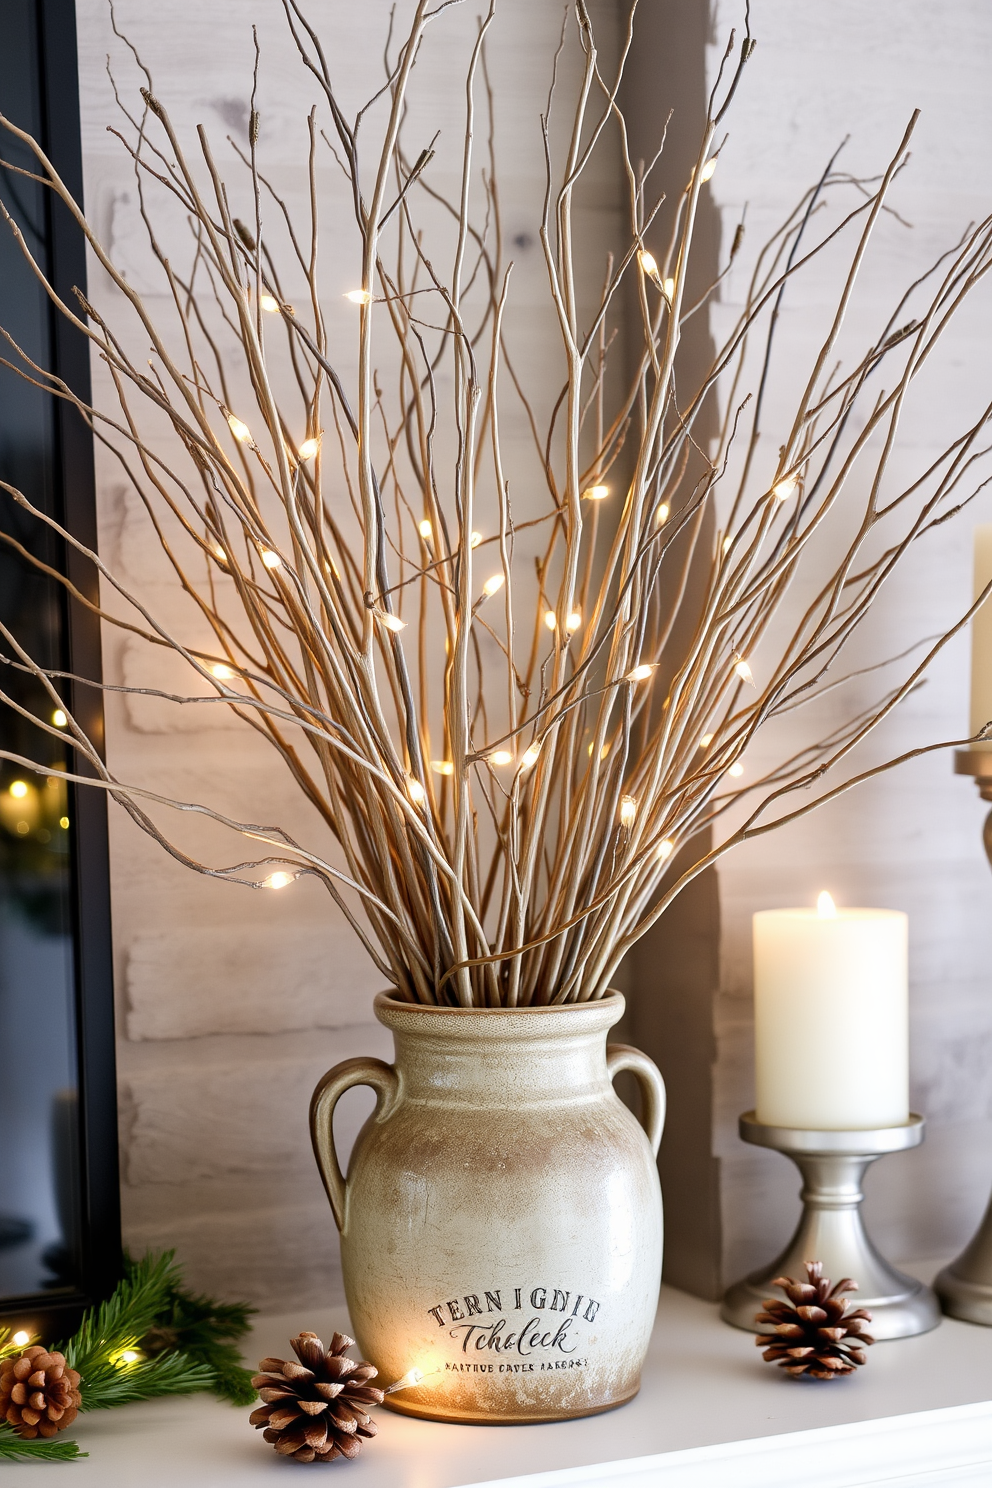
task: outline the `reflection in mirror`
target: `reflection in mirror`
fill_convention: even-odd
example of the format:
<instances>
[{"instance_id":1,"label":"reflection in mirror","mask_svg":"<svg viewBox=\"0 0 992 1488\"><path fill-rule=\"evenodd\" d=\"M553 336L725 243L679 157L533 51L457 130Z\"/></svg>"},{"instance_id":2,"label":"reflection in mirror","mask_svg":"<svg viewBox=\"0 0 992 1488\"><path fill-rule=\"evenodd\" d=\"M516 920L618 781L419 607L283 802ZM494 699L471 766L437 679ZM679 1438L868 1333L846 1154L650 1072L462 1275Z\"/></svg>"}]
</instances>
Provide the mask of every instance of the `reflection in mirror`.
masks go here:
<instances>
[{"instance_id":1,"label":"reflection in mirror","mask_svg":"<svg viewBox=\"0 0 992 1488\"><path fill-rule=\"evenodd\" d=\"M0 1304L19 1297L79 1290L80 1223L75 974L72 913L72 803L62 782L4 761L0 763ZM5 750L64 769L68 755L59 733L66 723L39 682L17 668L17 643L53 669L64 665L65 614L60 588L36 569L9 542L0 546L0 688L10 702L0 704L0 736ZM20 489L36 505L56 516L55 431L52 404L40 390L0 365L0 480ZM0 109L36 136L42 135L38 19L35 0L0 0L4 36L0 51ZM8 230L0 230L0 322L34 363L51 364L52 329L48 305ZM0 166L4 200L11 204L30 251L47 268L50 237L47 204L39 187L10 168L28 164L6 143L7 164ZM41 562L60 568L62 559L59 542L0 489L0 529Z\"/></svg>"}]
</instances>

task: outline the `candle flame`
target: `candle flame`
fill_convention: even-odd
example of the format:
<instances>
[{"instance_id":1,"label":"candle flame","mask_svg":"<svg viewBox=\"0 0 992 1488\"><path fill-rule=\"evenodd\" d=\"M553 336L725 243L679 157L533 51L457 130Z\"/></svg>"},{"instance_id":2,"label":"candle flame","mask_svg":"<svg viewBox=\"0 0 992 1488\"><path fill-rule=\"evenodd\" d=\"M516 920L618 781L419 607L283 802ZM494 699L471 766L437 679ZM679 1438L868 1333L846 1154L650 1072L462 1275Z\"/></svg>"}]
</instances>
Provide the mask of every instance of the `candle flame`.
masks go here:
<instances>
[{"instance_id":1,"label":"candle flame","mask_svg":"<svg viewBox=\"0 0 992 1488\"><path fill-rule=\"evenodd\" d=\"M817 901L817 912L820 919L832 919L837 917L837 909L834 900L828 891L822 891L819 895Z\"/></svg>"}]
</instances>

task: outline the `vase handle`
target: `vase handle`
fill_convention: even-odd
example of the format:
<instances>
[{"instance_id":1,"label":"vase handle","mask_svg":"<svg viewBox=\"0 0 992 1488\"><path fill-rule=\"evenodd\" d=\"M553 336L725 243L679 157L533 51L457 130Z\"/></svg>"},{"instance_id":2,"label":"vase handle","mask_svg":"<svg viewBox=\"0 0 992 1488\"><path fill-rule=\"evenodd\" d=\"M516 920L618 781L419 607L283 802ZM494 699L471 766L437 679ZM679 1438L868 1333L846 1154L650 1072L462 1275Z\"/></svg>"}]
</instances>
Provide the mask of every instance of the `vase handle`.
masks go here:
<instances>
[{"instance_id":1,"label":"vase handle","mask_svg":"<svg viewBox=\"0 0 992 1488\"><path fill-rule=\"evenodd\" d=\"M345 1221L346 1181L341 1169L334 1143L333 1114L338 1100L349 1088L365 1084L376 1091L377 1101L373 1119L382 1119L392 1109L398 1089L398 1078L394 1067L377 1058L357 1057L340 1062L324 1075L315 1088L310 1107L310 1131L314 1152L338 1230L343 1232Z\"/></svg>"},{"instance_id":2,"label":"vase handle","mask_svg":"<svg viewBox=\"0 0 992 1488\"><path fill-rule=\"evenodd\" d=\"M622 1071L627 1070L634 1074L640 1086L643 1100L643 1124L654 1155L658 1154L666 1116L666 1089L662 1075L652 1060L637 1048L622 1044L608 1044L606 1050L608 1075L611 1081Z\"/></svg>"}]
</instances>

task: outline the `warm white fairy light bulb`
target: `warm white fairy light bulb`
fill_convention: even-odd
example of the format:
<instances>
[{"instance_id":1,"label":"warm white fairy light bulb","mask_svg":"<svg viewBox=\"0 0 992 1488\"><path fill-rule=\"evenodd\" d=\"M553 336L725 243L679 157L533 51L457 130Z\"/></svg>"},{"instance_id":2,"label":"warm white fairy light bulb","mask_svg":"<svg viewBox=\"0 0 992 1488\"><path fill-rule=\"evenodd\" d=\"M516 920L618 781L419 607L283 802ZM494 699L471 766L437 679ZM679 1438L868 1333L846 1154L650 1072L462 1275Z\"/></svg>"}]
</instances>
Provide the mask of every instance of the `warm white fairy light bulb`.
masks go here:
<instances>
[{"instance_id":1,"label":"warm white fairy light bulb","mask_svg":"<svg viewBox=\"0 0 992 1488\"><path fill-rule=\"evenodd\" d=\"M243 421L233 414L227 414L227 421L232 433L237 441L243 443L252 443L252 438L249 427Z\"/></svg>"},{"instance_id":2,"label":"warm white fairy light bulb","mask_svg":"<svg viewBox=\"0 0 992 1488\"><path fill-rule=\"evenodd\" d=\"M485 582L483 586L483 592L487 597L491 597L497 593L503 586L505 582L505 575L502 573L496 573L489 577Z\"/></svg>"},{"instance_id":3,"label":"warm white fairy light bulb","mask_svg":"<svg viewBox=\"0 0 992 1488\"><path fill-rule=\"evenodd\" d=\"M675 289L675 280L671 277L667 277L664 281L663 285L664 293L670 302L673 297Z\"/></svg>"},{"instance_id":4,"label":"warm white fairy light bulb","mask_svg":"<svg viewBox=\"0 0 992 1488\"><path fill-rule=\"evenodd\" d=\"M636 666L626 674L626 680L636 683L648 680L652 675L657 666L647 663Z\"/></svg>"},{"instance_id":5,"label":"warm white fairy light bulb","mask_svg":"<svg viewBox=\"0 0 992 1488\"><path fill-rule=\"evenodd\" d=\"M410 776L407 781L407 791L410 798L414 804L419 806L423 804L426 799L426 792L425 788L420 781Z\"/></svg>"},{"instance_id":6,"label":"warm white fairy light bulb","mask_svg":"<svg viewBox=\"0 0 992 1488\"><path fill-rule=\"evenodd\" d=\"M259 303L262 310L268 313L277 313L280 309L280 305L278 300L270 293L264 292L259 296Z\"/></svg>"},{"instance_id":7,"label":"warm white fairy light bulb","mask_svg":"<svg viewBox=\"0 0 992 1488\"><path fill-rule=\"evenodd\" d=\"M703 166L700 173L700 182L708 182L712 177L717 166L717 157L713 156L708 159Z\"/></svg>"},{"instance_id":8,"label":"warm white fairy light bulb","mask_svg":"<svg viewBox=\"0 0 992 1488\"><path fill-rule=\"evenodd\" d=\"M537 762L540 752L540 744L534 743L524 752L521 762L522 767L526 768L530 768Z\"/></svg>"},{"instance_id":9,"label":"warm white fairy light bulb","mask_svg":"<svg viewBox=\"0 0 992 1488\"><path fill-rule=\"evenodd\" d=\"M712 733L706 733L700 737L699 747L705 749L711 744L714 736Z\"/></svg>"},{"instance_id":10,"label":"warm white fairy light bulb","mask_svg":"<svg viewBox=\"0 0 992 1488\"><path fill-rule=\"evenodd\" d=\"M658 505L655 514L655 520L656 526L663 526L667 521L670 514L670 507L668 503L663 502Z\"/></svg>"},{"instance_id":11,"label":"warm white fairy light bulb","mask_svg":"<svg viewBox=\"0 0 992 1488\"><path fill-rule=\"evenodd\" d=\"M442 776L449 777L454 774L454 766L451 761L443 760L436 760L431 762L431 768L437 774Z\"/></svg>"},{"instance_id":12,"label":"warm white fairy light bulb","mask_svg":"<svg viewBox=\"0 0 992 1488\"><path fill-rule=\"evenodd\" d=\"M31 1334L25 1330L19 1330L13 1334L11 1342L20 1347L24 1347L30 1342Z\"/></svg>"},{"instance_id":13,"label":"warm white fairy light bulb","mask_svg":"<svg viewBox=\"0 0 992 1488\"><path fill-rule=\"evenodd\" d=\"M393 633L398 633L406 628L406 622L399 617L391 613L376 610L376 617L383 626L386 629Z\"/></svg>"},{"instance_id":14,"label":"warm white fairy light bulb","mask_svg":"<svg viewBox=\"0 0 992 1488\"><path fill-rule=\"evenodd\" d=\"M432 541L433 535L433 529L430 520L424 519L418 524L418 531L421 538L426 542Z\"/></svg>"},{"instance_id":15,"label":"warm white fairy light bulb","mask_svg":"<svg viewBox=\"0 0 992 1488\"><path fill-rule=\"evenodd\" d=\"M212 675L218 680L225 681L233 678L236 674L230 667L222 663L211 665L209 669Z\"/></svg>"},{"instance_id":16,"label":"warm white fairy light bulb","mask_svg":"<svg viewBox=\"0 0 992 1488\"><path fill-rule=\"evenodd\" d=\"M215 558L220 562L226 564L228 561L228 556L226 550L220 545L216 543L211 550Z\"/></svg>"},{"instance_id":17,"label":"warm white fairy light bulb","mask_svg":"<svg viewBox=\"0 0 992 1488\"><path fill-rule=\"evenodd\" d=\"M55 727L64 728L67 726L68 720L66 713L61 709L55 709L52 715L52 722Z\"/></svg>"},{"instance_id":18,"label":"warm white fairy light bulb","mask_svg":"<svg viewBox=\"0 0 992 1488\"><path fill-rule=\"evenodd\" d=\"M744 682L749 685L754 686L754 678L750 667L746 660L739 658L735 661L734 670L735 674Z\"/></svg>"},{"instance_id":19,"label":"warm white fairy light bulb","mask_svg":"<svg viewBox=\"0 0 992 1488\"><path fill-rule=\"evenodd\" d=\"M125 1349L118 1355L118 1363L125 1365L129 1365L138 1362L142 1356L139 1352L133 1349Z\"/></svg>"},{"instance_id":20,"label":"warm white fairy light bulb","mask_svg":"<svg viewBox=\"0 0 992 1488\"><path fill-rule=\"evenodd\" d=\"M421 1369L414 1367L392 1384L385 1388L383 1393L387 1395L402 1390L414 1387L421 1383L425 1376Z\"/></svg>"},{"instance_id":21,"label":"warm white fairy light bulb","mask_svg":"<svg viewBox=\"0 0 992 1488\"><path fill-rule=\"evenodd\" d=\"M610 494L610 489L608 485L604 484L597 484L592 486L585 491L584 495L587 500L599 501L607 498Z\"/></svg>"},{"instance_id":22,"label":"warm white fairy light bulb","mask_svg":"<svg viewBox=\"0 0 992 1488\"><path fill-rule=\"evenodd\" d=\"M488 755L488 762L494 766L505 766L513 762L513 756L511 752L505 749L498 749Z\"/></svg>"},{"instance_id":23,"label":"warm white fairy light bulb","mask_svg":"<svg viewBox=\"0 0 992 1488\"><path fill-rule=\"evenodd\" d=\"M544 624L548 629L553 631L557 629L557 617L555 611L548 609L544 615Z\"/></svg>"},{"instance_id":24,"label":"warm white fairy light bulb","mask_svg":"<svg viewBox=\"0 0 992 1488\"><path fill-rule=\"evenodd\" d=\"M582 622L582 617L580 609L575 609L567 616L566 623L566 630L571 634L578 630L581 626Z\"/></svg>"},{"instance_id":25,"label":"warm white fairy light bulb","mask_svg":"<svg viewBox=\"0 0 992 1488\"><path fill-rule=\"evenodd\" d=\"M344 297L353 304L361 306L368 305L374 299L374 295L370 291L363 289L355 289L346 293Z\"/></svg>"},{"instance_id":26,"label":"warm white fairy light bulb","mask_svg":"<svg viewBox=\"0 0 992 1488\"><path fill-rule=\"evenodd\" d=\"M735 778L740 778L744 772L744 767L740 762L735 762L729 767L728 774Z\"/></svg>"},{"instance_id":27,"label":"warm white fairy light bulb","mask_svg":"<svg viewBox=\"0 0 992 1488\"><path fill-rule=\"evenodd\" d=\"M672 840L668 839L664 839L658 846L657 852L658 858L662 861L667 860L672 854L674 850L674 844Z\"/></svg>"},{"instance_id":28,"label":"warm white fairy light bulb","mask_svg":"<svg viewBox=\"0 0 992 1488\"><path fill-rule=\"evenodd\" d=\"M261 560L265 568L270 571L277 569L281 566L282 560L279 554L272 550L263 550L261 554Z\"/></svg>"},{"instance_id":29,"label":"warm white fairy light bulb","mask_svg":"<svg viewBox=\"0 0 992 1488\"><path fill-rule=\"evenodd\" d=\"M9 788L9 794L16 799L22 799L26 798L29 792L29 787L25 781L19 779L12 782Z\"/></svg>"},{"instance_id":30,"label":"warm white fairy light bulb","mask_svg":"<svg viewBox=\"0 0 992 1488\"><path fill-rule=\"evenodd\" d=\"M299 454L301 461L308 461L316 456L320 447L320 439L316 435L303 441L299 448Z\"/></svg>"},{"instance_id":31,"label":"warm white fairy light bulb","mask_svg":"<svg viewBox=\"0 0 992 1488\"><path fill-rule=\"evenodd\" d=\"M730 549L732 543L732 539L730 535L728 535L723 539L721 551L724 557Z\"/></svg>"},{"instance_id":32,"label":"warm white fairy light bulb","mask_svg":"<svg viewBox=\"0 0 992 1488\"><path fill-rule=\"evenodd\" d=\"M281 871L277 871L264 880L262 884L263 888L276 890L284 888L293 882L297 875Z\"/></svg>"},{"instance_id":33,"label":"warm white fairy light bulb","mask_svg":"<svg viewBox=\"0 0 992 1488\"><path fill-rule=\"evenodd\" d=\"M822 919L833 919L837 917L837 910L835 902L833 898L828 891L823 891L818 895L817 902L817 909L818 917Z\"/></svg>"},{"instance_id":34,"label":"warm white fairy light bulb","mask_svg":"<svg viewBox=\"0 0 992 1488\"><path fill-rule=\"evenodd\" d=\"M777 501L786 501L796 490L798 483L796 476L790 476L775 484L772 490L772 494Z\"/></svg>"},{"instance_id":35,"label":"warm white fairy light bulb","mask_svg":"<svg viewBox=\"0 0 992 1488\"><path fill-rule=\"evenodd\" d=\"M620 822L623 827L628 830L633 827L637 816L638 804L636 798L626 794L621 797L620 804Z\"/></svg>"},{"instance_id":36,"label":"warm white fairy light bulb","mask_svg":"<svg viewBox=\"0 0 992 1488\"><path fill-rule=\"evenodd\" d=\"M482 534L478 531L472 530L470 534L470 547L473 549L477 548L483 540Z\"/></svg>"},{"instance_id":37,"label":"warm white fairy light bulb","mask_svg":"<svg viewBox=\"0 0 992 1488\"><path fill-rule=\"evenodd\" d=\"M648 251L644 250L639 253L638 257L640 265L645 274L652 276L657 276L658 270L657 262L653 255Z\"/></svg>"}]
</instances>

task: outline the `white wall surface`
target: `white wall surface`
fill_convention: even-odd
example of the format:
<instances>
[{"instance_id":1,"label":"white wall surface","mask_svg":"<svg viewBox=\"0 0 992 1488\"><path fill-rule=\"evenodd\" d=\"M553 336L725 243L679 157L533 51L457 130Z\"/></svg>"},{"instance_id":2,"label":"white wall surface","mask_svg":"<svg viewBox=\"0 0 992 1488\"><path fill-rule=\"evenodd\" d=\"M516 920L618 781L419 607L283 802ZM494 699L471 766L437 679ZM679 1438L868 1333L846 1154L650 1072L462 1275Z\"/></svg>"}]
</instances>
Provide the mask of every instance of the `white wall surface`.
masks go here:
<instances>
[{"instance_id":1,"label":"white wall surface","mask_svg":"<svg viewBox=\"0 0 992 1488\"><path fill-rule=\"evenodd\" d=\"M753 1105L750 981L750 916L758 908L812 902L827 887L841 904L899 908L910 914L912 1108L927 1114L931 1126L924 1149L880 1163L871 1173L867 1210L879 1244L897 1257L936 1256L959 1248L977 1221L992 1180L992 886L981 846L983 809L972 781L953 775L950 753L930 755L843 797L819 813L724 859L719 871L722 930L715 1138L722 1169L725 1280L771 1257L796 1213L798 1176L784 1158L743 1147L736 1135L736 1115ZM991 9L981 0L947 0L938 6L916 0L758 0L750 9L758 44L728 122L729 140L711 185L723 215L725 245L746 202L749 246L790 209L844 138L850 136L839 163L856 175L878 175L896 149L914 107L922 109L909 167L895 184L891 202L910 227L890 217L881 224L849 315L848 347L869 346L905 285L992 208ZM870 627L874 655L894 654L953 623L971 600L971 528L992 514L992 496L985 492L962 518L939 528L910 556ZM895 474L923 469L991 396L992 293L986 284L960 319L903 423ZM862 768L932 740L960 738L968 732L968 639L964 635L947 649L923 690L906 702L856 759ZM795 381L804 380L837 274L823 271L787 294L781 327ZM741 25L743 5L715 0L708 65L711 78L731 27ZM870 678L841 691L818 709L817 720L829 729L855 697L868 701ZM808 1058L843 1065L845 1029L828 1027ZM713 316L716 333L737 310L743 280L734 273ZM772 388L768 441L777 446L788 391ZM763 756L759 741L746 765L759 774ZM805 595L789 599L794 614Z\"/></svg>"}]
</instances>

